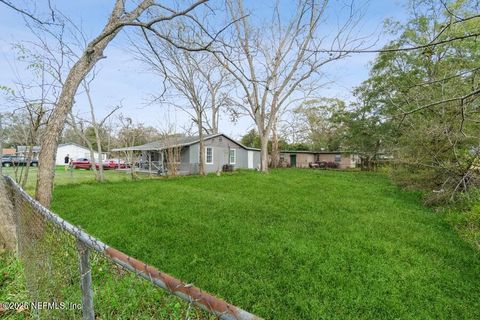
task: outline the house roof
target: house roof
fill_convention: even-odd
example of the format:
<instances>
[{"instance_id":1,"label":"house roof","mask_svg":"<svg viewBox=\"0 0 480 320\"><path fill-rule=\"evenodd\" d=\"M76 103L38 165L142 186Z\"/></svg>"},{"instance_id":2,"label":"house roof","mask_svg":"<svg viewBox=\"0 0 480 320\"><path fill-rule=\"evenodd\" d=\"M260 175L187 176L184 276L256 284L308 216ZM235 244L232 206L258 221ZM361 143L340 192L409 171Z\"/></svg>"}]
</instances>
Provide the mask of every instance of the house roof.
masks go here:
<instances>
[{"instance_id":1,"label":"house roof","mask_svg":"<svg viewBox=\"0 0 480 320\"><path fill-rule=\"evenodd\" d=\"M351 154L355 152L347 151L317 151L295 150L281 150L280 153L292 153L311 154Z\"/></svg>"},{"instance_id":2,"label":"house roof","mask_svg":"<svg viewBox=\"0 0 480 320\"><path fill-rule=\"evenodd\" d=\"M29 147L31 146L17 146L16 148L17 152L27 152ZM40 150L40 146L33 146L32 149L33 152L39 152Z\"/></svg>"},{"instance_id":3,"label":"house roof","mask_svg":"<svg viewBox=\"0 0 480 320\"><path fill-rule=\"evenodd\" d=\"M58 147L58 148L66 146L70 146L71 145L81 148L88 150L89 150L88 148L84 146L74 142L70 142L68 143L59 144Z\"/></svg>"},{"instance_id":4,"label":"house roof","mask_svg":"<svg viewBox=\"0 0 480 320\"><path fill-rule=\"evenodd\" d=\"M153 142L138 146L119 148L112 149L112 151L136 151L163 150L169 148L173 148L184 147L192 145L200 142L199 136L190 136L186 137L181 137L169 142L175 142L172 144L167 141L163 140ZM222 133L204 135L204 141L220 136L222 136L236 143L245 149L250 150L260 150L253 148L247 147Z\"/></svg>"},{"instance_id":5,"label":"house roof","mask_svg":"<svg viewBox=\"0 0 480 320\"><path fill-rule=\"evenodd\" d=\"M88 148L77 143L71 142L69 143L60 144L59 143L58 148L72 145L86 150L90 150ZM18 151L16 152L24 152L28 151L29 146L17 146L16 150ZM39 146L34 146L33 148L33 152L40 152L41 147ZM96 150L95 152L97 152Z\"/></svg>"},{"instance_id":6,"label":"house roof","mask_svg":"<svg viewBox=\"0 0 480 320\"><path fill-rule=\"evenodd\" d=\"M67 146L77 146L75 147L81 148L87 151L89 151L91 150L87 147L74 142L69 142L67 143L59 144L58 147L59 148ZM98 151L96 150L94 150L94 153L98 153ZM107 154L107 152L102 152L102 154Z\"/></svg>"},{"instance_id":7,"label":"house roof","mask_svg":"<svg viewBox=\"0 0 480 320\"><path fill-rule=\"evenodd\" d=\"M2 154L5 155L14 155L16 153L16 149L12 148L3 148L2 150Z\"/></svg>"}]
</instances>

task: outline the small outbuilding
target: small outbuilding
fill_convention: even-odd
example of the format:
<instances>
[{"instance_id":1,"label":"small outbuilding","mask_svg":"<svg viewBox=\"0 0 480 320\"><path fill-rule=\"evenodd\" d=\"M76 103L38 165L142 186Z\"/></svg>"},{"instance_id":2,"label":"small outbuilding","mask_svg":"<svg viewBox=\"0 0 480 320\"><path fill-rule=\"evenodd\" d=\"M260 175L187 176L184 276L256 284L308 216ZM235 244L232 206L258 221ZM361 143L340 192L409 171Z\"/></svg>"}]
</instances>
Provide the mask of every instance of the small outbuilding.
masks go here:
<instances>
[{"instance_id":1,"label":"small outbuilding","mask_svg":"<svg viewBox=\"0 0 480 320\"><path fill-rule=\"evenodd\" d=\"M56 165L63 165L64 163L65 156L68 154L71 160L82 158L86 158L91 160L89 161L98 162L98 152L94 152L95 159L90 159L91 157L90 150L86 147L83 146L76 143L67 143L63 144L59 144L56 155ZM106 160L106 153L102 153L102 160Z\"/></svg>"},{"instance_id":2,"label":"small outbuilding","mask_svg":"<svg viewBox=\"0 0 480 320\"><path fill-rule=\"evenodd\" d=\"M290 167L305 168L310 167L314 163L324 162L329 163L334 163L341 169L351 168L355 168L359 160L358 156L355 154L350 152L336 151L285 151L280 151L280 163Z\"/></svg>"}]
</instances>

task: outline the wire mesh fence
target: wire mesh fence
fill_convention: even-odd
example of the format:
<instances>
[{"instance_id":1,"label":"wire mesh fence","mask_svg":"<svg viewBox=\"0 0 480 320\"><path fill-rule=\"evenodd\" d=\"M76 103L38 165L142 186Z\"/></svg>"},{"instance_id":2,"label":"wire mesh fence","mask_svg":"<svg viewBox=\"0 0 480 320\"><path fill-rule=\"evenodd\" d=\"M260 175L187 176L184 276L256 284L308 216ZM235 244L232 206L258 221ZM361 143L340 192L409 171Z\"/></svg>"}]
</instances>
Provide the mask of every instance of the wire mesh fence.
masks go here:
<instances>
[{"instance_id":1,"label":"wire mesh fence","mask_svg":"<svg viewBox=\"0 0 480 320\"><path fill-rule=\"evenodd\" d=\"M230 319L260 319L254 315L200 290L194 286L180 281L103 243L46 209L33 199L11 179L7 177L7 193L13 202L13 215L18 246L18 254L24 268L26 284L31 301L13 306L12 310L4 310L4 315L13 314L21 307L29 313L28 317L46 319Z\"/></svg>"}]
</instances>

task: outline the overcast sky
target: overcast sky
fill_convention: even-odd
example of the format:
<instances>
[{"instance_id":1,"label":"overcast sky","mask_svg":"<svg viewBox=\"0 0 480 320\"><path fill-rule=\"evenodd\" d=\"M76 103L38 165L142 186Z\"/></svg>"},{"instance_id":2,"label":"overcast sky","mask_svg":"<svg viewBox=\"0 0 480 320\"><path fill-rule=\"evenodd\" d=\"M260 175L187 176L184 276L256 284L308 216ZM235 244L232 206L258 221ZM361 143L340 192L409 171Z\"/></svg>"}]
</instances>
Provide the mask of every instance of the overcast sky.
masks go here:
<instances>
[{"instance_id":1,"label":"overcast sky","mask_svg":"<svg viewBox=\"0 0 480 320\"><path fill-rule=\"evenodd\" d=\"M93 99L99 110L100 115L106 113L110 107L122 101L123 107L122 112L139 122L156 127L162 127L168 122L174 122L179 129L190 121L183 113L165 105L153 105L148 103L152 94L157 93L161 87L161 79L147 71L145 67L133 59L126 47L125 33L109 45L105 53L107 57L99 63L99 73L92 87ZM32 39L21 15L0 3L0 86L14 87L14 82L19 78L28 78L28 75L21 64L16 63L12 44ZM358 54L330 64L325 70L327 79L334 81L319 92L318 96L335 97L346 100L351 99L351 90L368 77L369 64L374 58L375 54ZM380 47L389 40L381 33L384 20L389 19L404 21L406 14L405 1L393 0L370 0L365 5L365 0L356 1L362 5L365 15L358 29L362 35L375 34L369 41L374 42L379 37L375 47ZM52 4L77 23L81 23L87 37L93 38L101 29L106 21L114 1L83 0L79 1L60 1L51 0ZM254 126L250 118L243 118L236 124L231 124L225 115L220 122L220 131L237 138ZM258 19L269 14L269 1L247 1L247 7L252 10ZM337 18L335 13L340 11L346 0L342 1L332 1L327 24L334 24ZM0 111L6 111L9 107L3 100ZM285 12L294 1L284 1ZM78 103L82 105L82 97L78 97Z\"/></svg>"}]
</instances>

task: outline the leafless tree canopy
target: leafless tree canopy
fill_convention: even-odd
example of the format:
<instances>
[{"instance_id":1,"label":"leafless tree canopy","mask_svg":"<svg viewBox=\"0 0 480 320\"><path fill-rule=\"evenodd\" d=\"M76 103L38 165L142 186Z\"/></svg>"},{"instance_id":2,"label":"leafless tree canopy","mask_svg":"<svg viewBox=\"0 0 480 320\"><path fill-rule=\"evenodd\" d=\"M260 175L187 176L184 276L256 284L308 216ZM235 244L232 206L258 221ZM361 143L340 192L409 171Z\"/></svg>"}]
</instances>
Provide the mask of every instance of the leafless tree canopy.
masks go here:
<instances>
[{"instance_id":1,"label":"leafless tree canopy","mask_svg":"<svg viewBox=\"0 0 480 320\"><path fill-rule=\"evenodd\" d=\"M222 37L222 46L213 51L216 57L234 78L238 87L236 105L254 120L261 138L262 151L261 171L268 171L268 161L267 146L269 137L278 117L297 95L308 96L322 85L322 71L324 66L347 55L343 50L362 47L362 39L357 37L354 30L359 18L353 7L349 8L349 15L333 34L324 26L329 1L304 0L295 2L294 13L285 21L285 12L281 13L279 3L275 2L271 20L267 23L258 25L241 0L227 0L227 8L231 20L235 22L233 30L228 37ZM332 49L339 49L337 53L323 53L318 50L326 45Z\"/></svg>"},{"instance_id":2,"label":"leafless tree canopy","mask_svg":"<svg viewBox=\"0 0 480 320\"><path fill-rule=\"evenodd\" d=\"M124 27L137 27L152 33L172 45L185 50L203 50L213 42L217 35L209 33L207 29L190 13L208 0L200 0L194 1L187 5L176 5L170 8L159 1L151 0L143 0L134 4L131 10L127 10L126 0L116 0L103 30L92 40L83 39L85 43L84 48L78 53L66 75L62 77L63 83L59 97L50 119L46 133L43 138L42 148L39 158L40 165L37 178L36 197L45 207L50 205L52 192L56 149L67 118L72 108L75 95L81 83L99 60L104 59L104 51L108 45ZM6 0L1 0L0 3L20 13L34 24L34 28L41 31L46 35L66 44L61 37L65 25L69 22L73 28L78 28L71 20L57 12L54 8L49 7L51 11L51 22L39 18L29 10L18 6ZM181 18L184 25L191 29L201 29L209 40L204 43L185 43L181 37L163 33L159 26L170 23Z\"/></svg>"},{"instance_id":3,"label":"leafless tree canopy","mask_svg":"<svg viewBox=\"0 0 480 320\"><path fill-rule=\"evenodd\" d=\"M163 40L154 34L149 34L142 30L142 35L144 39L144 44L132 43L136 57L156 74L163 78L164 89L154 97L154 102L171 105L187 114L196 127L200 142L199 170L200 174L204 175L204 156L203 135L218 133L219 119L221 111L228 105L229 97L227 89L229 82L227 70L222 66L208 50L195 52L183 50ZM190 36L192 43L201 36L196 33ZM185 26L180 23L170 27L174 29L181 29Z\"/></svg>"}]
</instances>

